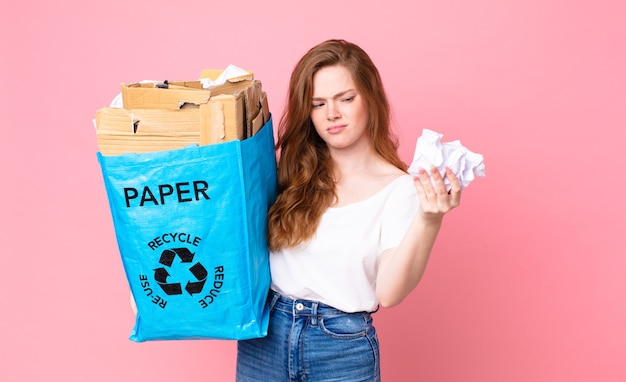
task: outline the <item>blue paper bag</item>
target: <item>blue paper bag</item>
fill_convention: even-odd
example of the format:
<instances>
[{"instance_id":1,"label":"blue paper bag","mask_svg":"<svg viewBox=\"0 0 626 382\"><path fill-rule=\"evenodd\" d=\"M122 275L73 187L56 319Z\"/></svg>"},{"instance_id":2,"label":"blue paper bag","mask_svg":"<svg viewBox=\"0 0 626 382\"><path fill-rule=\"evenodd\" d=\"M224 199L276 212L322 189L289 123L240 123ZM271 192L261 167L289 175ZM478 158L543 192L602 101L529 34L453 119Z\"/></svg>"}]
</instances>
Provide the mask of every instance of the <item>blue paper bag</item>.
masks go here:
<instances>
[{"instance_id":1,"label":"blue paper bag","mask_svg":"<svg viewBox=\"0 0 626 382\"><path fill-rule=\"evenodd\" d=\"M136 341L182 339L246 339L266 336L269 314L264 308L270 281L268 258L266 214L277 194L276 162L271 118L256 135L244 140L161 152L107 156L98 153L123 265L138 312L130 339Z\"/></svg>"}]
</instances>

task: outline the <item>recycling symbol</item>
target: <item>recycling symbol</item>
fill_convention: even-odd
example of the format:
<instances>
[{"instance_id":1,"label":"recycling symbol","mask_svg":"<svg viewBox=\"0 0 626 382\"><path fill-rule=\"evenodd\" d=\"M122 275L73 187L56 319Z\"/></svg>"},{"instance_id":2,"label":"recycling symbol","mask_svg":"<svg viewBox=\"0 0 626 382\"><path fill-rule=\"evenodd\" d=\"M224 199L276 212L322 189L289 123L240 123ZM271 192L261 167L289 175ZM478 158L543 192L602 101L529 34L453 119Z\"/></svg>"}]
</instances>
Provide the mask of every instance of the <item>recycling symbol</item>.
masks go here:
<instances>
[{"instance_id":1,"label":"recycling symbol","mask_svg":"<svg viewBox=\"0 0 626 382\"><path fill-rule=\"evenodd\" d=\"M168 278L170 274L168 270L172 271L172 266L177 255L180 259L180 263L186 265L193 262L194 254L186 248L175 248L173 249L167 249L162 252L159 263L166 267L160 267L155 269L154 278L158 284L167 295L178 295L182 294L182 284L179 282L168 282ZM208 273L204 267L199 261L188 268L189 272L196 280L188 280L185 286L185 290L191 295L202 292Z\"/></svg>"}]
</instances>

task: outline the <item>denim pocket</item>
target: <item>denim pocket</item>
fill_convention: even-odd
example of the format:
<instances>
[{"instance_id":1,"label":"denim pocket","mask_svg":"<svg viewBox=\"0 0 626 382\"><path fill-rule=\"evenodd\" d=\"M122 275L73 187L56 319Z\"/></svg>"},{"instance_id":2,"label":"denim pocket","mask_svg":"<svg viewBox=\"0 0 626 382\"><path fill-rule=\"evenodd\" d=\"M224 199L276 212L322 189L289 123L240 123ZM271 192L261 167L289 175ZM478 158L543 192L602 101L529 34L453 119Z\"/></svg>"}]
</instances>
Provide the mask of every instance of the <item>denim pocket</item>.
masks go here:
<instances>
[{"instance_id":1,"label":"denim pocket","mask_svg":"<svg viewBox=\"0 0 626 382\"><path fill-rule=\"evenodd\" d=\"M355 313L332 316L324 316L319 320L319 325L322 332L334 338L341 339L352 339L366 336L367 333L372 324L369 313Z\"/></svg>"}]
</instances>

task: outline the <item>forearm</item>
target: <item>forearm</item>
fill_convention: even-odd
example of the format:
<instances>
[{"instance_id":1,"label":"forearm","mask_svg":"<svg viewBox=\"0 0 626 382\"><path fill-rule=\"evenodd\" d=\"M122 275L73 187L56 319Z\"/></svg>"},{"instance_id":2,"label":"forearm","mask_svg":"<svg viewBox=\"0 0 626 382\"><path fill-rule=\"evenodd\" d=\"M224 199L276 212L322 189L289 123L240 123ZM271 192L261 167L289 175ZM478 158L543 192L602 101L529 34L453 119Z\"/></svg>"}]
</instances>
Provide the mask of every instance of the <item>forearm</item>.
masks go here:
<instances>
[{"instance_id":1,"label":"forearm","mask_svg":"<svg viewBox=\"0 0 626 382\"><path fill-rule=\"evenodd\" d=\"M443 216L433 219L424 219L419 213L412 222L399 246L385 251L382 255L377 276L376 295L382 307L389 307L399 304L418 284L422 277L441 225Z\"/></svg>"}]
</instances>

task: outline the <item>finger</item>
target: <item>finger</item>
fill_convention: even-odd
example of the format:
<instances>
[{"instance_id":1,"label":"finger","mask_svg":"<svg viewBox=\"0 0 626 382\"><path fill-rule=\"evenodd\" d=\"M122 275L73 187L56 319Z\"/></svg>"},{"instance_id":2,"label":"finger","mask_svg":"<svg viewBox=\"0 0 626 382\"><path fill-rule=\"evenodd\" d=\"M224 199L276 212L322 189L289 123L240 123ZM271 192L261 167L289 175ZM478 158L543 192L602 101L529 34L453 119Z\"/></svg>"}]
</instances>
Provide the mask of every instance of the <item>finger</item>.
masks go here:
<instances>
[{"instance_id":1,"label":"finger","mask_svg":"<svg viewBox=\"0 0 626 382\"><path fill-rule=\"evenodd\" d=\"M439 195L443 195L447 193L445 183L439 171L436 167L432 166L430 172L431 172L431 176L434 188L438 196Z\"/></svg>"},{"instance_id":2,"label":"finger","mask_svg":"<svg viewBox=\"0 0 626 382\"><path fill-rule=\"evenodd\" d=\"M432 199L437 197L435 196L434 191L429 194L431 194L430 199L426 190L423 182L419 175L415 175L414 178L414 182L418 196L419 200L420 211L421 215L433 213L436 209L436 203L437 202L433 203Z\"/></svg>"},{"instance_id":3,"label":"finger","mask_svg":"<svg viewBox=\"0 0 626 382\"><path fill-rule=\"evenodd\" d=\"M454 172L448 167L446 167L445 170L445 175L446 177L449 181L451 187L451 191L454 192L460 192L462 189L460 182L458 178Z\"/></svg>"},{"instance_id":4,"label":"finger","mask_svg":"<svg viewBox=\"0 0 626 382\"><path fill-rule=\"evenodd\" d=\"M422 202L427 200L426 193L422 184L418 176L415 176L413 177L415 186L418 196Z\"/></svg>"},{"instance_id":5,"label":"finger","mask_svg":"<svg viewBox=\"0 0 626 382\"><path fill-rule=\"evenodd\" d=\"M446 167L446 177L450 183L450 189L447 194L450 194L450 204L452 208L459 206L462 192L462 187L460 182L458 178L450 168Z\"/></svg>"},{"instance_id":6,"label":"finger","mask_svg":"<svg viewBox=\"0 0 626 382\"><path fill-rule=\"evenodd\" d=\"M432 200L436 197L436 194L435 189L432 183L431 178L426 170L420 167L419 172L419 181L424 190L425 194L428 198Z\"/></svg>"}]
</instances>

